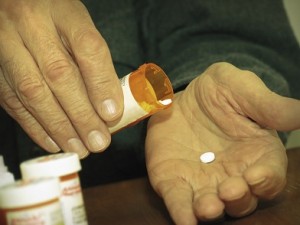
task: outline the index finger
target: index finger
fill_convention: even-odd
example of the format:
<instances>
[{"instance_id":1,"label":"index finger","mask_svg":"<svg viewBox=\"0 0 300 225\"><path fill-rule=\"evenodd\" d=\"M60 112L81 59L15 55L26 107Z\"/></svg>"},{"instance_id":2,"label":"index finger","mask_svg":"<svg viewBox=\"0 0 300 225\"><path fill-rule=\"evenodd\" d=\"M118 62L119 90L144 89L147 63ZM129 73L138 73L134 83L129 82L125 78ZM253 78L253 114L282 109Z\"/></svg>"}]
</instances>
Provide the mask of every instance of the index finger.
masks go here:
<instances>
[{"instance_id":1,"label":"index finger","mask_svg":"<svg viewBox=\"0 0 300 225\"><path fill-rule=\"evenodd\" d=\"M184 181L180 179L175 178L170 180L160 181L158 185L155 187L158 192L162 197L169 212L172 218L176 224L185 225L197 224L197 219L194 213L193 204L192 206L193 198L193 191L189 184Z\"/></svg>"},{"instance_id":2,"label":"index finger","mask_svg":"<svg viewBox=\"0 0 300 225\"><path fill-rule=\"evenodd\" d=\"M84 80L88 93L90 99L99 116L105 121L112 121L117 119L121 116L123 109L123 96L121 86L118 77L114 68L110 52L106 42L94 25L92 20L88 12L84 6L80 1L74 1L69 17L59 18L65 14L58 11L64 10L64 7L59 7L55 12L54 20L60 21L56 23L62 39L77 62Z\"/></svg>"}]
</instances>

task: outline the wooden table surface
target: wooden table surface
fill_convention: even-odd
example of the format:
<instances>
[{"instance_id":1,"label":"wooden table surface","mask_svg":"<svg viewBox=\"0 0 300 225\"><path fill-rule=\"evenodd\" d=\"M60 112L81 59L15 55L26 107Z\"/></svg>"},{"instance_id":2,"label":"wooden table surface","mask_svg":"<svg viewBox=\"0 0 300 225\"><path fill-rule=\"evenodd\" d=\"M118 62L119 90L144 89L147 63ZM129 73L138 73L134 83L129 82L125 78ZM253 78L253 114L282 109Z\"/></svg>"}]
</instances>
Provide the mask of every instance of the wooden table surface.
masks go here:
<instances>
[{"instance_id":1,"label":"wooden table surface","mask_svg":"<svg viewBox=\"0 0 300 225\"><path fill-rule=\"evenodd\" d=\"M88 217L89 225L174 225L162 201L151 188L147 178L136 179L84 189L84 199ZM300 148L295 148L287 151L289 160L288 173L287 177L288 181L286 188L282 195L272 201L262 202L254 213L247 217L236 219L225 218L223 221L215 224L230 225L300 225Z\"/></svg>"}]
</instances>

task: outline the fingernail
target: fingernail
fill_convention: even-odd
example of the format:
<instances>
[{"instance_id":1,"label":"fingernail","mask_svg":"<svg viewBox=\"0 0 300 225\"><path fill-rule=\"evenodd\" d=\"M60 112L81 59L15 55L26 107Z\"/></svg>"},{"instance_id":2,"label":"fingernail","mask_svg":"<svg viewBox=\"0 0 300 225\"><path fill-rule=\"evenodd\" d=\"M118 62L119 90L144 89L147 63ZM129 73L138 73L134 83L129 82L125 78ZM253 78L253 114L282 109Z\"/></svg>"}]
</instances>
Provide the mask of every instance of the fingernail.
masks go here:
<instances>
[{"instance_id":1,"label":"fingernail","mask_svg":"<svg viewBox=\"0 0 300 225\"><path fill-rule=\"evenodd\" d=\"M75 152L76 153L81 157L86 155L88 151L81 141L79 139L75 138L72 138L68 140L68 144L69 148L67 150L71 152Z\"/></svg>"},{"instance_id":2,"label":"fingernail","mask_svg":"<svg viewBox=\"0 0 300 225\"><path fill-rule=\"evenodd\" d=\"M107 99L102 102L102 112L107 115L111 117L116 115L117 113L117 105L115 101L116 100L111 99Z\"/></svg>"},{"instance_id":3,"label":"fingernail","mask_svg":"<svg viewBox=\"0 0 300 225\"><path fill-rule=\"evenodd\" d=\"M83 154L78 156L81 158L79 159L85 159L90 153L91 152L87 151Z\"/></svg>"},{"instance_id":4,"label":"fingernail","mask_svg":"<svg viewBox=\"0 0 300 225\"><path fill-rule=\"evenodd\" d=\"M91 150L92 151L100 151L106 147L108 142L106 137L101 132L94 130L95 131L91 131L88 135L88 139Z\"/></svg>"},{"instance_id":5,"label":"fingernail","mask_svg":"<svg viewBox=\"0 0 300 225\"><path fill-rule=\"evenodd\" d=\"M55 153L60 151L61 150L59 146L53 141L53 139L48 136L45 140L45 142L48 148L47 148L50 152Z\"/></svg>"}]
</instances>

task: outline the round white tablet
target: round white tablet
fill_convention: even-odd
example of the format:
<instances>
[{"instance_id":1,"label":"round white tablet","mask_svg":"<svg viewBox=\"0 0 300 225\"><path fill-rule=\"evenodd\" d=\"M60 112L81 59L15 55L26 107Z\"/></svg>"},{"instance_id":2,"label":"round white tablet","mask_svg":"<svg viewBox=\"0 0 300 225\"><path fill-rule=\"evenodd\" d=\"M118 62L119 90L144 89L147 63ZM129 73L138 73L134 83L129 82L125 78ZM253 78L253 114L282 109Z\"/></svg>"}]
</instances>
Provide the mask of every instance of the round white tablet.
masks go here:
<instances>
[{"instance_id":1,"label":"round white tablet","mask_svg":"<svg viewBox=\"0 0 300 225\"><path fill-rule=\"evenodd\" d=\"M215 157L215 154L212 152L206 152L202 154L201 153L200 160L202 163L209 163L213 161L214 161Z\"/></svg>"},{"instance_id":2,"label":"round white tablet","mask_svg":"<svg viewBox=\"0 0 300 225\"><path fill-rule=\"evenodd\" d=\"M172 103L172 99L166 99L164 100L159 100L159 102L163 105L168 105Z\"/></svg>"}]
</instances>

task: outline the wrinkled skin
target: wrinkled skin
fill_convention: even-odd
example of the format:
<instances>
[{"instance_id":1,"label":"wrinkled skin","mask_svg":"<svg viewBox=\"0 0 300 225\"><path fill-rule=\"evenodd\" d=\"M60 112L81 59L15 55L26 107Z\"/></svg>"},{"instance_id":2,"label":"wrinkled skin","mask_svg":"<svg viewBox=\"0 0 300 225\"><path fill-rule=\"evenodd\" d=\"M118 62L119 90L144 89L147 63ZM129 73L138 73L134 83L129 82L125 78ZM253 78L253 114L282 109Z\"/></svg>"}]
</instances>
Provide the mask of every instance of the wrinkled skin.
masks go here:
<instances>
[{"instance_id":1,"label":"wrinkled skin","mask_svg":"<svg viewBox=\"0 0 300 225\"><path fill-rule=\"evenodd\" d=\"M285 149L275 130L292 130L300 127L300 104L298 100L281 97L270 91L256 75L250 72L241 70L227 63L218 63L209 67L202 75L198 77L183 91L177 94L172 107L153 116L149 121L146 145L146 155L147 167L151 183L156 192L162 197L173 219L177 225L196 225L198 220L211 220L219 218L225 213L235 217L239 217L247 215L254 211L259 199L272 199L285 188L286 180L287 159ZM216 158L213 162L207 164L201 163L198 156L207 151L214 151Z\"/></svg>"},{"instance_id":2,"label":"wrinkled skin","mask_svg":"<svg viewBox=\"0 0 300 225\"><path fill-rule=\"evenodd\" d=\"M105 122L117 120L121 115L123 110L123 97L119 81L113 66L109 50L105 41L94 25L87 10L79 0L0 0L0 104L22 127L33 140L48 152L56 152L62 149L69 152L76 152L83 158L91 152L103 151L110 144L111 138Z\"/></svg>"},{"instance_id":3,"label":"wrinkled skin","mask_svg":"<svg viewBox=\"0 0 300 225\"><path fill-rule=\"evenodd\" d=\"M284 188L287 163L285 150L274 130L289 130L300 128L299 119L300 112L299 101L278 96L268 90L255 75L238 69L226 63L212 65L204 74L194 80L185 91L178 93L172 107L151 117L148 130L146 149L148 173L153 187L164 200L173 220L179 225L194 225L199 220L209 220L220 216L225 212L233 216L241 216L251 213L256 207L258 198L272 198ZM22 127L35 142L49 152L65 151L76 152L83 158L91 152L103 151L110 143L110 135L105 123L119 119L123 110L122 93L117 76L113 67L109 50L105 41L95 27L87 11L79 0L0 0L0 104ZM216 152L216 160L208 165L199 162L200 153L210 151Z\"/></svg>"}]
</instances>

